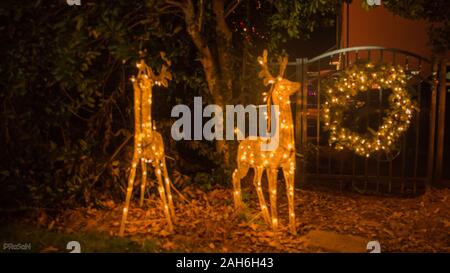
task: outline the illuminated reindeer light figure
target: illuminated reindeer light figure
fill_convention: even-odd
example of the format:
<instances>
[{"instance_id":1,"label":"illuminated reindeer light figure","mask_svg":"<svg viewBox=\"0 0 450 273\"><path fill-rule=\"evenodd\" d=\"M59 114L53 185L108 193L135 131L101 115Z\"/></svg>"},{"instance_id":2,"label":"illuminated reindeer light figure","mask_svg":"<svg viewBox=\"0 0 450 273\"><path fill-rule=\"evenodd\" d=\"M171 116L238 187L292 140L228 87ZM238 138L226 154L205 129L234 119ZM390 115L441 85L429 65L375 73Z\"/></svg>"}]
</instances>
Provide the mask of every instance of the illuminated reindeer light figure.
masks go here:
<instances>
[{"instance_id":1,"label":"illuminated reindeer light figure","mask_svg":"<svg viewBox=\"0 0 450 273\"><path fill-rule=\"evenodd\" d=\"M261 150L261 145L269 140L260 137L256 140L246 139L242 141L239 145L237 156L237 168L233 173L234 199L235 208L239 211L242 207L241 184L241 179L247 175L249 168L253 168L255 172L253 182L256 189L263 217L267 223L272 225L273 229L277 229L278 225L277 208L277 179L278 169L281 168L284 175L288 200L289 216L289 224L291 233L296 234L294 204L294 181L295 159L294 131L289 96L298 91L301 87L300 83L290 81L283 78L284 72L288 61L286 57L279 59L280 67L278 77L273 77L270 73L267 63L267 51L265 50L262 57L258 57L258 61L262 68L259 76L264 79L264 84L272 86L266 98L269 112L271 103L279 106L279 111L275 115L280 123L279 144L277 148L273 150L265 151ZM268 177L269 187L271 218L270 216L261 185L261 179L264 169ZM270 127L270 114L268 114L268 124Z\"/></svg>"},{"instance_id":2,"label":"illuminated reindeer light figure","mask_svg":"<svg viewBox=\"0 0 450 273\"><path fill-rule=\"evenodd\" d=\"M132 77L134 92L135 133L134 136L134 151L130 175L129 178L119 235L123 237L131 197L138 163L141 163L142 178L140 192L140 206L143 206L144 195L147 183L147 165L149 164L155 169L155 173L158 181L158 189L169 230L173 230L172 222L175 217L172 197L171 192L171 183L167 171L165 159L164 145L162 137L155 129L152 123L151 109L152 99L152 87L155 85L168 87L168 80L172 80L172 76L168 69L170 65L170 61L166 59L164 53L161 53L161 57L165 61L159 75L155 75L150 67L147 66L143 60L137 63L138 73L137 77Z\"/></svg>"}]
</instances>

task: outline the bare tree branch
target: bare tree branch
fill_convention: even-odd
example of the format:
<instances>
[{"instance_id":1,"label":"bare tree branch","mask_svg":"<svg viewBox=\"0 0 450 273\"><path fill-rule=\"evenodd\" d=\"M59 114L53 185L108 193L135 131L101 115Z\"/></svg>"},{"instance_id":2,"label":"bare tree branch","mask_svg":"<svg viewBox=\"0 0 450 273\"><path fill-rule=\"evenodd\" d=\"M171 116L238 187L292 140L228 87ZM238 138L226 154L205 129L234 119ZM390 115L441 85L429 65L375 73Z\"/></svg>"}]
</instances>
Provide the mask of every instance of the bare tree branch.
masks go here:
<instances>
[{"instance_id":1,"label":"bare tree branch","mask_svg":"<svg viewBox=\"0 0 450 273\"><path fill-rule=\"evenodd\" d=\"M204 70L210 93L214 96L216 92L216 79L214 63L214 59L211 50L208 45L205 39L201 34L201 30L197 19L197 15L192 0L184 0L183 8L184 18L186 26L187 31L201 56L200 60L202 64ZM173 0L166 0L169 1Z\"/></svg>"},{"instance_id":2,"label":"bare tree branch","mask_svg":"<svg viewBox=\"0 0 450 273\"><path fill-rule=\"evenodd\" d=\"M232 34L225 20L224 7L224 1L222 0L216 0L212 2L213 9L214 15L215 13L217 25L216 26L217 32L221 33L225 36L226 42L230 42L232 37Z\"/></svg>"},{"instance_id":3,"label":"bare tree branch","mask_svg":"<svg viewBox=\"0 0 450 273\"><path fill-rule=\"evenodd\" d=\"M182 9L180 7L171 5L169 4L167 4L159 8L158 13L161 14L168 14L173 13L182 12Z\"/></svg>"},{"instance_id":4,"label":"bare tree branch","mask_svg":"<svg viewBox=\"0 0 450 273\"><path fill-rule=\"evenodd\" d=\"M200 29L200 32L202 32L203 22L204 6L204 1L202 0L200 0L199 13L199 20L198 24Z\"/></svg>"},{"instance_id":5,"label":"bare tree branch","mask_svg":"<svg viewBox=\"0 0 450 273\"><path fill-rule=\"evenodd\" d=\"M232 2L231 2L225 10L226 10L225 14L225 18L227 18L239 5L239 4L243 2L242 0L236 0Z\"/></svg>"},{"instance_id":6,"label":"bare tree branch","mask_svg":"<svg viewBox=\"0 0 450 273\"><path fill-rule=\"evenodd\" d=\"M186 2L182 0L181 1L171 0L165 0L165 3L168 5L172 5L170 6L176 7L182 10L186 9L185 8L185 6Z\"/></svg>"}]
</instances>

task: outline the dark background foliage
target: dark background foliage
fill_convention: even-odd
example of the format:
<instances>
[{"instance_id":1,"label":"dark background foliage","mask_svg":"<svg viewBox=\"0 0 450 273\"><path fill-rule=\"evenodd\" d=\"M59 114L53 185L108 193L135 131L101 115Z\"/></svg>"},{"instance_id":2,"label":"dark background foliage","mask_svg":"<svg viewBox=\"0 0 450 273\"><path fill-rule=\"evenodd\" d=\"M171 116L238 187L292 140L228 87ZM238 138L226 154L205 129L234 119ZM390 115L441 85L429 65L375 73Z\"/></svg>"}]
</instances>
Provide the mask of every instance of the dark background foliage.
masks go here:
<instances>
[{"instance_id":1,"label":"dark background foliage","mask_svg":"<svg viewBox=\"0 0 450 273\"><path fill-rule=\"evenodd\" d=\"M132 88L128 80L135 72L135 61L142 56L153 67L160 67L159 50L163 48L177 66L173 68L177 76L170 90L155 89L155 119L167 118L170 114L170 105L192 92L205 87L198 70L190 61L195 55L188 45L189 40L181 35L175 37L163 29L172 27L168 24L163 27L153 24L144 11L148 8L143 1L130 4L126 1L96 3L87 1L80 7L71 7L62 2L35 1L27 5L21 2L9 1L1 11L2 25L1 107L2 113L1 139L3 150L1 157L2 202L10 204L31 203L44 205L62 201L69 203L75 200L89 202L94 189L114 194L122 190L126 167L132 145Z\"/></svg>"},{"instance_id":2,"label":"dark background foliage","mask_svg":"<svg viewBox=\"0 0 450 273\"><path fill-rule=\"evenodd\" d=\"M198 183L226 182L215 170L220 169L211 143L198 141L174 143L169 136L171 123L170 112L173 105L180 103L192 103L192 96L204 94L207 87L195 48L183 27L182 20L175 16L156 16L155 1L125 1L82 1L82 6L69 6L63 1L3 1L0 16L2 23L0 32L2 59L0 84L1 92L1 142L2 146L0 176L2 205L24 206L29 205L50 206L56 203L70 205L76 202L88 203L94 201L93 195L102 191L120 199L127 175L128 164L132 151L132 88L128 79L136 72L135 63L141 57L152 67L159 68L162 62L158 52L164 50L173 64L172 71L175 76L168 89L155 88L153 111L158 129L166 136L166 148L170 167L188 175ZM258 23L271 22L266 29L267 33L284 29L298 36L300 31L278 16L267 18L257 18ZM243 40L237 35L234 56L242 58ZM256 67L247 68L248 74L242 80L253 78ZM267 41L274 48L281 36L276 36L274 41ZM289 7L290 1L280 1L280 7ZM241 100L252 98L249 89ZM213 21L212 15L207 12L205 20ZM300 14L293 14L291 20L297 20ZM232 16L244 16L247 10ZM265 14L272 12L266 9Z\"/></svg>"}]
</instances>

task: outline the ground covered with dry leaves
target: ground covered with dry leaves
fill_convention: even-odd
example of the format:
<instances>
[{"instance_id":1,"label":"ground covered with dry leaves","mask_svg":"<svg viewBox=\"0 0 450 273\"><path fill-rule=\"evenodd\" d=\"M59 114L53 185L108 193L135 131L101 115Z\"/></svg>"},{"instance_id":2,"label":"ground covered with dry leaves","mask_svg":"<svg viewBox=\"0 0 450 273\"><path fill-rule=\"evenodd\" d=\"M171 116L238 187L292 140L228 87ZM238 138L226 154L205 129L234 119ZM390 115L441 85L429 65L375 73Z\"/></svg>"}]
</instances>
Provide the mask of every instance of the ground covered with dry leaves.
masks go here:
<instances>
[{"instance_id":1,"label":"ground covered with dry leaves","mask_svg":"<svg viewBox=\"0 0 450 273\"><path fill-rule=\"evenodd\" d=\"M125 239L133 242L135 247L126 247L112 251L195 252L330 252L365 251L366 243L372 240L379 240L383 252L450 252L450 189L433 190L421 196L412 198L385 197L335 192L324 190L296 190L297 235L288 234L287 226L287 208L286 199L280 196L278 204L281 229L274 233L263 221L258 208L256 196L251 187L244 189L247 208L240 214L235 213L231 199L232 193L230 189L217 188L205 193L197 189L187 187L176 198L176 212L177 216L174 233L167 232L164 218L156 195L151 195L142 209L135 204L131 207L127 225ZM62 234L75 235L80 233L97 234L111 238L117 238L121 214L121 205L105 198L98 207L70 209L53 216L41 212L28 221L43 228ZM153 244L152 248L138 247L149 243ZM55 247L44 251L59 250Z\"/></svg>"}]
</instances>

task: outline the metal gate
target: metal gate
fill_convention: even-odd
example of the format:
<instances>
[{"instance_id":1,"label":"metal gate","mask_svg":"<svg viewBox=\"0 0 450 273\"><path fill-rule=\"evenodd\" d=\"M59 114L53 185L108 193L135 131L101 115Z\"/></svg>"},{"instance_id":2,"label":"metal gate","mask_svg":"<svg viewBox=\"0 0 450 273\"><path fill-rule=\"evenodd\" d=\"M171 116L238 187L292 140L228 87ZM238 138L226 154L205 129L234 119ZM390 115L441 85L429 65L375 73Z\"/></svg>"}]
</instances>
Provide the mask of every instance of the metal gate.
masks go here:
<instances>
[{"instance_id":1,"label":"metal gate","mask_svg":"<svg viewBox=\"0 0 450 273\"><path fill-rule=\"evenodd\" d=\"M302 156L298 158L297 179L303 186L312 185L324 185L340 189L349 189L364 193L369 192L403 194L411 195L420 193L431 181L433 174L434 164L437 81L436 80L436 67L427 59L412 53L400 50L373 46L347 48L328 52L312 59L298 59L294 62L289 62L287 77L291 79L302 83L302 90L292 99L295 122L295 133L297 150ZM364 158L356 155L350 151L337 151L328 145L328 132L324 131L321 122L321 107L325 100L324 93L321 89L321 81L332 74L349 66L360 60L366 60L375 64L380 63L385 63L404 66L408 79L408 89L413 100L415 100L420 109L415 115L408 130L400 140L400 150L394 155L388 156L378 155L376 157ZM363 92L366 105L377 109L386 108L386 99L389 95L387 91L381 90ZM366 122L367 126L381 122L382 114L368 115L362 122Z\"/></svg>"}]
</instances>

